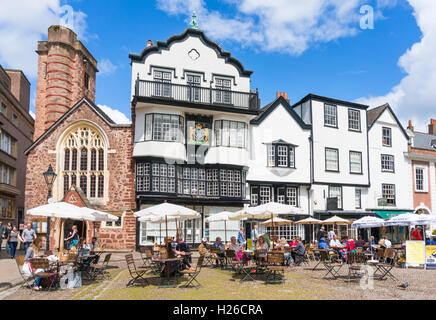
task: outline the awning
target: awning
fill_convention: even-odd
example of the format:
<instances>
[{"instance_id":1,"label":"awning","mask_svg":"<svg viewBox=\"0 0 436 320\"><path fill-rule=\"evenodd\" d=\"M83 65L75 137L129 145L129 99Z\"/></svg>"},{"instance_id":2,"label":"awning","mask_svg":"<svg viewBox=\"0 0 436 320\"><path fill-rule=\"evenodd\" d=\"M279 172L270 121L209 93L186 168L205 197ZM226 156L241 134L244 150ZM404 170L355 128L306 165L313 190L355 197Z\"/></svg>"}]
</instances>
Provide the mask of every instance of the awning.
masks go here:
<instances>
[{"instance_id":1,"label":"awning","mask_svg":"<svg viewBox=\"0 0 436 320\"><path fill-rule=\"evenodd\" d=\"M389 219L393 217L397 216L401 214L409 213L413 213L413 210L403 211L385 210L371 210L379 216L384 219Z\"/></svg>"}]
</instances>

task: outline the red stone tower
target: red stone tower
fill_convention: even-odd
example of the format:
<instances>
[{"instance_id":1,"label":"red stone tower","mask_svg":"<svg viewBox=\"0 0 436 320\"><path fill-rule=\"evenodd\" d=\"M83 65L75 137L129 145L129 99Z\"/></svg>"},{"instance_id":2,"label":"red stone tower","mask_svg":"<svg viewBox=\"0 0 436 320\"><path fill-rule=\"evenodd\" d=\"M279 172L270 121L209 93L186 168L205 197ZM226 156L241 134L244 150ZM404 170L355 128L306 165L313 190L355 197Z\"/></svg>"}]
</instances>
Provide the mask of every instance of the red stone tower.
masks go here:
<instances>
[{"instance_id":1,"label":"red stone tower","mask_svg":"<svg viewBox=\"0 0 436 320\"><path fill-rule=\"evenodd\" d=\"M39 41L37 52L39 56L38 63L38 73L37 88L35 108L35 127L34 140L41 136L46 130L64 114L77 102L84 96L87 96L90 100L95 101L95 83L97 68L97 62L84 45L77 39L77 35L71 30L62 26L51 26L48 30L48 41Z\"/></svg>"}]
</instances>

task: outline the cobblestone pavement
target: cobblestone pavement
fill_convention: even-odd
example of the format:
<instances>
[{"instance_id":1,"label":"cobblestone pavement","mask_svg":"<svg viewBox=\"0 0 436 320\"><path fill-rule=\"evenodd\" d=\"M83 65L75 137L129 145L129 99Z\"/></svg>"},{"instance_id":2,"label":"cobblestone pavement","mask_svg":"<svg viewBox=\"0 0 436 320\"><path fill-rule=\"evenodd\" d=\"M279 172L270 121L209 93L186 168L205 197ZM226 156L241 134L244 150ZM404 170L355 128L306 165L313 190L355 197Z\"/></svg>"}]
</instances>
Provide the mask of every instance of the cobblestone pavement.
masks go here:
<instances>
[{"instance_id":1,"label":"cobblestone pavement","mask_svg":"<svg viewBox=\"0 0 436 320\"><path fill-rule=\"evenodd\" d=\"M373 280L373 287L362 289L359 280L350 282L347 281L348 267L344 266L340 273L342 277L336 280L324 279L326 271L321 269L313 271L307 266L297 267L290 267L286 272L286 282L281 284L266 284L262 281L248 281L240 282L241 276L233 271L210 268L203 268L198 278L203 287L195 289L187 289L179 287L187 280L181 278L178 288L159 288L159 279L149 272L148 277L150 284L143 286L125 287L130 278L124 259L124 253L119 253L113 255L110 272L111 276L110 280L86 282L80 288L47 292L33 292L28 289L20 289L14 288L0 292L0 299L15 300L37 299L64 300L135 300L139 299L150 300L156 299L161 300L179 299L183 300L200 299L270 299L274 300L287 299L343 299L347 300L410 299L426 300L431 299L436 299L436 270L410 269L403 269L395 268L392 273L398 278L398 282L389 279L381 281ZM409 287L404 289L397 287L404 282L409 282ZM140 263L140 256L137 252L133 254L138 264ZM311 266L315 266L312 261Z\"/></svg>"}]
</instances>

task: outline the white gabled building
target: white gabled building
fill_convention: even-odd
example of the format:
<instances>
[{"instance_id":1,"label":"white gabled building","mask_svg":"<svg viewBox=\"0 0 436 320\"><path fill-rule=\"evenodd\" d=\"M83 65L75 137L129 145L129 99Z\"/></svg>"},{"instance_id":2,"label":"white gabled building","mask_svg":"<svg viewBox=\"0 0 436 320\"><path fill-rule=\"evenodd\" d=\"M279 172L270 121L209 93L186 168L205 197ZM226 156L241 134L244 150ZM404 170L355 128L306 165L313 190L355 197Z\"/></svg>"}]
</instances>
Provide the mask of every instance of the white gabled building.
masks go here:
<instances>
[{"instance_id":1,"label":"white gabled building","mask_svg":"<svg viewBox=\"0 0 436 320\"><path fill-rule=\"evenodd\" d=\"M133 157L136 163L135 177L137 209L166 201L185 205L202 213L202 219L185 222L182 227L185 240L191 244L199 243L204 234L214 241L217 235L224 238L224 223L207 224L204 220L207 216L224 210L237 211L250 202L246 182L251 143L249 135L250 121L259 114L258 94L250 89L250 78L252 71L245 70L242 64L228 52L223 51L219 45L207 38L202 31L190 27L181 34L170 37L164 42L149 43L139 55L131 54L132 76L132 116L135 131ZM140 223L137 245L150 245L160 237L159 224ZM237 235L239 222L228 222L227 235ZM176 225L172 224L170 232L174 235Z\"/></svg>"},{"instance_id":2,"label":"white gabled building","mask_svg":"<svg viewBox=\"0 0 436 320\"><path fill-rule=\"evenodd\" d=\"M409 136L407 132L400 123L389 104L386 104L382 106L368 110L368 130L370 153L371 183L367 200L367 208L375 213L382 218L386 219L407 212L413 212L413 196L412 179L411 160L406 157L409 145Z\"/></svg>"},{"instance_id":3,"label":"white gabled building","mask_svg":"<svg viewBox=\"0 0 436 320\"><path fill-rule=\"evenodd\" d=\"M250 151L250 161L247 179L250 189L250 204L254 206L272 201L291 205L296 207L297 216L308 215L311 207L309 197L310 183L310 142L311 126L304 123L300 117L291 107L286 99L278 93L277 99L262 109L261 114L251 122L251 134L252 147ZM304 230L302 226L294 225L279 227L278 236L288 239L298 235L304 237ZM295 216L293 218L300 218Z\"/></svg>"},{"instance_id":4,"label":"white gabled building","mask_svg":"<svg viewBox=\"0 0 436 320\"><path fill-rule=\"evenodd\" d=\"M311 126L310 175L310 181L312 185L309 196L312 205L311 212L317 218L324 219L334 215L342 216L343 218L356 219L366 215L365 208L365 201L370 183L368 156L367 113L368 106L350 102L309 94L292 107L306 124Z\"/></svg>"}]
</instances>

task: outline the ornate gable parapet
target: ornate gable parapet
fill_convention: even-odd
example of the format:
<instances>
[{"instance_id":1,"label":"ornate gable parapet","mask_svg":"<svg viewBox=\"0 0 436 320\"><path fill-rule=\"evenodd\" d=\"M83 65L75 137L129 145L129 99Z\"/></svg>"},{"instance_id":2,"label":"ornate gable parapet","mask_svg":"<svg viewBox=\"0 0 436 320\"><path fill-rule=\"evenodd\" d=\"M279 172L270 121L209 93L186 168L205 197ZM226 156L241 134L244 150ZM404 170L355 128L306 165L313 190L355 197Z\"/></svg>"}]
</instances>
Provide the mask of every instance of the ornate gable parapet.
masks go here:
<instances>
[{"instance_id":1,"label":"ornate gable parapet","mask_svg":"<svg viewBox=\"0 0 436 320\"><path fill-rule=\"evenodd\" d=\"M166 41L157 41L155 45L147 47L139 54L129 54L129 58L131 59L131 63L134 62L144 62L147 56L152 53L159 53L163 50L169 50L169 49L173 43L181 42L190 36L197 37L207 46L213 49L216 53L219 58L225 59L226 63L231 64L238 69L240 76L249 77L254 72L250 70L246 70L240 61L232 56L230 52L223 51L220 45L206 36L202 30L190 28L187 28L183 33L169 37Z\"/></svg>"}]
</instances>

